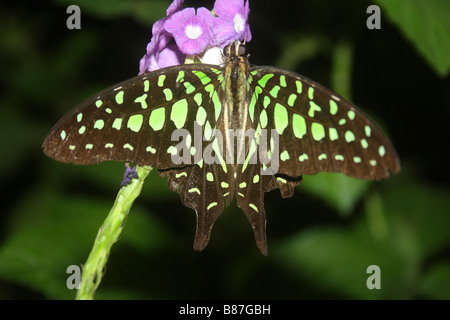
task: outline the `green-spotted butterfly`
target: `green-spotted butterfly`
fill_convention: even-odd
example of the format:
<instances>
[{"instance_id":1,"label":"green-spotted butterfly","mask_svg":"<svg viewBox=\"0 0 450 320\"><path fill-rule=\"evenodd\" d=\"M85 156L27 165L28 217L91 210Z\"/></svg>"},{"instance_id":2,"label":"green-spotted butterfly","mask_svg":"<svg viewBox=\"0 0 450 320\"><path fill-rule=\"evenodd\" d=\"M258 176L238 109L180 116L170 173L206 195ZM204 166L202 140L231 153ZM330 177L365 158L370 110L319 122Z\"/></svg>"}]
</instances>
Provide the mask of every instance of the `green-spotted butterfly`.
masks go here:
<instances>
[{"instance_id":1,"label":"green-spotted butterfly","mask_svg":"<svg viewBox=\"0 0 450 320\"><path fill-rule=\"evenodd\" d=\"M179 193L183 204L197 212L197 226L194 244L195 250L202 250L208 243L212 226L228 204L236 197L238 206L244 211L253 228L258 248L267 255L265 224L264 193L279 188L283 197L291 197L303 174L311 175L322 171L343 173L351 177L363 179L380 179L400 170L399 158L390 142L377 126L350 102L319 84L301 75L278 68L265 66L250 66L245 46L236 41L224 48L225 63L221 65L191 64L169 67L135 77L113 86L88 99L63 117L48 134L43 146L45 154L58 161L77 164L92 164L108 160L127 161L156 168L162 176L167 176L169 188ZM276 171L269 175L263 173L270 164L261 159L277 159ZM174 156L182 154L187 161L174 161ZM173 137L176 132L185 134L183 139ZM240 130L248 135L230 136ZM205 154L209 154L215 161L206 161ZM256 156L262 149L266 158Z\"/></svg>"}]
</instances>

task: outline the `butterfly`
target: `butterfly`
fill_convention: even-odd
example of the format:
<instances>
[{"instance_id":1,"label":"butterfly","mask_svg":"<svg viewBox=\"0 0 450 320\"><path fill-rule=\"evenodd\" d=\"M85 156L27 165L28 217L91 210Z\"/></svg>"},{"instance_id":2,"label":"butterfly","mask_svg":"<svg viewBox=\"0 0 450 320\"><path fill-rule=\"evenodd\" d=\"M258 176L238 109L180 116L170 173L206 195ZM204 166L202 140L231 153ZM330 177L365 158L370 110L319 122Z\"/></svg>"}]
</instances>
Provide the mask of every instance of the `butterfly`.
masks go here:
<instances>
[{"instance_id":1,"label":"butterfly","mask_svg":"<svg viewBox=\"0 0 450 320\"><path fill-rule=\"evenodd\" d=\"M197 221L194 250L203 250L208 243L213 224L235 197L238 205L244 212L252 226L257 246L267 256L266 221L264 206L264 193L279 188L283 197L291 197L304 174L311 175L321 172L340 172L354 178L379 180L400 171L400 160L389 139L371 120L347 100L316 82L296 73L275 67L250 65L246 46L236 40L224 48L224 62L221 66L197 63L168 67L132 78L104 90L83 102L63 117L51 130L44 141L43 148L46 155L61 162L79 164L93 164L105 161L124 161L156 168L162 176L167 177L169 189L180 193L182 204L196 211Z\"/></svg>"}]
</instances>

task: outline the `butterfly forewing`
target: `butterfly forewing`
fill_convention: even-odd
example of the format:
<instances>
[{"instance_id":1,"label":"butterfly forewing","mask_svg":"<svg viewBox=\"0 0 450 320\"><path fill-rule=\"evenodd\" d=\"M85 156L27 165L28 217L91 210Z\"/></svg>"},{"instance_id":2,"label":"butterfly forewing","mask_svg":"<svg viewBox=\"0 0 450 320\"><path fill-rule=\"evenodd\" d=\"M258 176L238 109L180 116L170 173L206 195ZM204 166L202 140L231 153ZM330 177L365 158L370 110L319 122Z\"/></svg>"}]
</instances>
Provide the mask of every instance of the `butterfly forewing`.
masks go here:
<instances>
[{"instance_id":1,"label":"butterfly forewing","mask_svg":"<svg viewBox=\"0 0 450 320\"><path fill-rule=\"evenodd\" d=\"M50 132L44 143L44 152L53 159L63 162L78 164L91 164L109 160L120 161L131 161L136 164L153 166L162 169L178 167L186 164L174 162L172 155L179 153L180 141L185 141L188 145L185 149L191 153L188 162L193 163L195 152L203 152L194 148L194 125L199 123L200 137L204 132L204 128L214 130L219 113L207 107L215 108L212 99L218 85L216 69L206 65L184 65L164 69L133 78L109 88L82 103L59 121Z\"/></svg>"},{"instance_id":2,"label":"butterfly forewing","mask_svg":"<svg viewBox=\"0 0 450 320\"><path fill-rule=\"evenodd\" d=\"M398 172L400 168L398 157L389 140L364 114L343 98L319 84L307 78L291 72L271 67L255 67L252 71L253 78L252 83L254 95L258 96L254 109L254 119L264 128L275 128L279 134L279 173L293 177L297 177L303 174L314 174L322 171L333 172L341 172L349 176L364 179L379 179L389 176L389 171Z\"/></svg>"}]
</instances>

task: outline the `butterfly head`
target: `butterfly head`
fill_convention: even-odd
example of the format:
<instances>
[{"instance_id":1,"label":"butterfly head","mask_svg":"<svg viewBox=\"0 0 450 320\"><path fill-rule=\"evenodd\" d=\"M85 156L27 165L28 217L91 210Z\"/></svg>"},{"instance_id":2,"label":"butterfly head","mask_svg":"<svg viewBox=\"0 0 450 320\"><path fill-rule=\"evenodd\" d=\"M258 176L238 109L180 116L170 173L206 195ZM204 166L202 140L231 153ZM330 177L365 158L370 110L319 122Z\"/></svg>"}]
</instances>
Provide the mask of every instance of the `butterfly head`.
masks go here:
<instances>
[{"instance_id":1,"label":"butterfly head","mask_svg":"<svg viewBox=\"0 0 450 320\"><path fill-rule=\"evenodd\" d=\"M247 51L247 49L244 43L240 43L242 42L236 40L232 42L224 48L224 54L225 58L229 60L238 59L243 59L241 58L247 59L249 55Z\"/></svg>"}]
</instances>

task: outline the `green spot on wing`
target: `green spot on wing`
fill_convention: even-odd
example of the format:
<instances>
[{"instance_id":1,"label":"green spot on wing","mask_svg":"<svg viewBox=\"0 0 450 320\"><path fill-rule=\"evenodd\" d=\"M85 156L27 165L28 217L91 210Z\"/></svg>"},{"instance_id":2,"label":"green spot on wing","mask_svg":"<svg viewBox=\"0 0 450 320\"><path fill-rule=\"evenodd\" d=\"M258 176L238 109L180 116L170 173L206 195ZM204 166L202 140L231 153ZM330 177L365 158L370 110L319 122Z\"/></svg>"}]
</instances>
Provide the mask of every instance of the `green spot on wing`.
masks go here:
<instances>
[{"instance_id":1,"label":"green spot on wing","mask_svg":"<svg viewBox=\"0 0 450 320\"><path fill-rule=\"evenodd\" d=\"M173 97L172 90L168 88L165 88L163 91L163 92L165 96L166 101L168 101L172 100Z\"/></svg>"},{"instance_id":2,"label":"green spot on wing","mask_svg":"<svg viewBox=\"0 0 450 320\"><path fill-rule=\"evenodd\" d=\"M278 103L275 105L274 114L274 118L275 128L280 135L282 134L284 130L288 125L289 121L288 120L288 113L285 107Z\"/></svg>"},{"instance_id":3,"label":"green spot on wing","mask_svg":"<svg viewBox=\"0 0 450 320\"><path fill-rule=\"evenodd\" d=\"M309 87L308 90L308 98L311 100L315 99L314 98L314 89L313 87Z\"/></svg>"},{"instance_id":4,"label":"green spot on wing","mask_svg":"<svg viewBox=\"0 0 450 320\"><path fill-rule=\"evenodd\" d=\"M308 155L305 153L303 153L303 154L299 156L299 161L302 162L309 159Z\"/></svg>"},{"instance_id":5,"label":"green spot on wing","mask_svg":"<svg viewBox=\"0 0 450 320\"><path fill-rule=\"evenodd\" d=\"M319 123L315 122L314 121L311 125L311 129L312 135L314 140L319 141L325 137L325 129L323 125Z\"/></svg>"},{"instance_id":6,"label":"green spot on wing","mask_svg":"<svg viewBox=\"0 0 450 320\"><path fill-rule=\"evenodd\" d=\"M270 94L275 98L279 97L278 96L279 91L281 88L282 87L275 85L277 86L275 86L271 89Z\"/></svg>"},{"instance_id":7,"label":"green spot on wing","mask_svg":"<svg viewBox=\"0 0 450 320\"><path fill-rule=\"evenodd\" d=\"M249 112L250 118L253 123L254 120L254 115L255 107L257 100L257 94L255 93L253 93L249 106Z\"/></svg>"},{"instance_id":8,"label":"green spot on wing","mask_svg":"<svg viewBox=\"0 0 450 320\"><path fill-rule=\"evenodd\" d=\"M157 131L161 130L164 125L165 119L165 109L166 108L162 107L152 111L152 112L149 119L149 124L151 128L155 131Z\"/></svg>"},{"instance_id":9,"label":"green spot on wing","mask_svg":"<svg viewBox=\"0 0 450 320\"><path fill-rule=\"evenodd\" d=\"M184 126L187 116L188 108L188 104L186 99L183 99L178 101L173 104L171 113L170 118L178 129Z\"/></svg>"},{"instance_id":10,"label":"green spot on wing","mask_svg":"<svg viewBox=\"0 0 450 320\"><path fill-rule=\"evenodd\" d=\"M265 74L258 82L259 85L264 88L266 85L269 79L270 79L275 75L273 74Z\"/></svg>"},{"instance_id":11,"label":"green spot on wing","mask_svg":"<svg viewBox=\"0 0 450 320\"><path fill-rule=\"evenodd\" d=\"M127 123L127 127L131 130L135 132L139 132L141 128L143 121L143 115L141 114L137 114L130 116Z\"/></svg>"},{"instance_id":12,"label":"green spot on wing","mask_svg":"<svg viewBox=\"0 0 450 320\"><path fill-rule=\"evenodd\" d=\"M308 112L308 116L312 118L315 116L314 112L319 112L321 111L321 107L317 105L314 101L310 101L310 107Z\"/></svg>"},{"instance_id":13,"label":"green spot on wing","mask_svg":"<svg viewBox=\"0 0 450 320\"><path fill-rule=\"evenodd\" d=\"M186 93L189 94L195 91L195 88L190 82L187 81L183 82L183 83L186 89Z\"/></svg>"},{"instance_id":14,"label":"green spot on wing","mask_svg":"<svg viewBox=\"0 0 450 320\"><path fill-rule=\"evenodd\" d=\"M281 75L280 78L280 86L285 87L287 86L286 79L287 78L283 75Z\"/></svg>"},{"instance_id":15,"label":"green spot on wing","mask_svg":"<svg viewBox=\"0 0 450 320\"><path fill-rule=\"evenodd\" d=\"M124 144L123 148L126 149L130 149L128 150L133 151L134 150L133 145L132 147L129 143L125 143L127 144Z\"/></svg>"},{"instance_id":16,"label":"green spot on wing","mask_svg":"<svg viewBox=\"0 0 450 320\"><path fill-rule=\"evenodd\" d=\"M186 172L182 172L177 174L174 176L178 179L181 177L185 176L186 177L187 177L187 173Z\"/></svg>"},{"instance_id":17,"label":"green spot on wing","mask_svg":"<svg viewBox=\"0 0 450 320\"><path fill-rule=\"evenodd\" d=\"M363 138L360 142L362 147L364 148L362 149L366 149L368 148L368 144L367 140Z\"/></svg>"},{"instance_id":18,"label":"green spot on wing","mask_svg":"<svg viewBox=\"0 0 450 320\"><path fill-rule=\"evenodd\" d=\"M147 97L147 93L144 93L144 94L138 97L134 100L134 102L139 103L141 104L141 108L143 109L147 109L148 107L146 101Z\"/></svg>"},{"instance_id":19,"label":"green spot on wing","mask_svg":"<svg viewBox=\"0 0 450 320\"><path fill-rule=\"evenodd\" d=\"M270 103L270 101L271 101L269 96L264 96L263 103L264 108L267 108Z\"/></svg>"},{"instance_id":20,"label":"green spot on wing","mask_svg":"<svg viewBox=\"0 0 450 320\"><path fill-rule=\"evenodd\" d=\"M287 180L283 178L279 177L277 177L277 181L282 182L280 183L286 184L287 182Z\"/></svg>"},{"instance_id":21,"label":"green spot on wing","mask_svg":"<svg viewBox=\"0 0 450 320\"><path fill-rule=\"evenodd\" d=\"M169 146L167 150L167 153L172 155L176 155L177 153L177 149L173 146Z\"/></svg>"},{"instance_id":22,"label":"green spot on wing","mask_svg":"<svg viewBox=\"0 0 450 320\"><path fill-rule=\"evenodd\" d=\"M386 154L386 150L384 146L382 145L381 145L378 150L380 156L382 157Z\"/></svg>"},{"instance_id":23,"label":"green spot on wing","mask_svg":"<svg viewBox=\"0 0 450 320\"><path fill-rule=\"evenodd\" d=\"M199 194L200 196L201 193L199 189L197 188L192 188L187 191L190 193L194 193L195 192Z\"/></svg>"},{"instance_id":24,"label":"green spot on wing","mask_svg":"<svg viewBox=\"0 0 450 320\"><path fill-rule=\"evenodd\" d=\"M306 122L304 118L298 114L295 114L294 113L292 122L293 130L295 137L302 139L302 137L306 134L307 130Z\"/></svg>"},{"instance_id":25,"label":"green spot on wing","mask_svg":"<svg viewBox=\"0 0 450 320\"><path fill-rule=\"evenodd\" d=\"M295 81L296 85L297 93L300 94L302 93L302 82L298 80Z\"/></svg>"},{"instance_id":26,"label":"green spot on wing","mask_svg":"<svg viewBox=\"0 0 450 320\"><path fill-rule=\"evenodd\" d=\"M349 130L348 129L345 133L345 140L349 143L353 141L355 141L355 136L353 132Z\"/></svg>"},{"instance_id":27,"label":"green spot on wing","mask_svg":"<svg viewBox=\"0 0 450 320\"><path fill-rule=\"evenodd\" d=\"M185 72L184 71L180 71L179 70L178 75L176 79L176 82L179 82L184 81Z\"/></svg>"},{"instance_id":28,"label":"green spot on wing","mask_svg":"<svg viewBox=\"0 0 450 320\"><path fill-rule=\"evenodd\" d=\"M157 83L159 87L163 87L164 86L164 82L166 78L166 75L162 74L164 75L160 75L158 78L158 83Z\"/></svg>"},{"instance_id":29,"label":"green spot on wing","mask_svg":"<svg viewBox=\"0 0 450 320\"><path fill-rule=\"evenodd\" d=\"M100 119L99 119L95 121L94 126L95 129L99 129L99 130L103 129L104 125L104 120Z\"/></svg>"},{"instance_id":30,"label":"green spot on wing","mask_svg":"<svg viewBox=\"0 0 450 320\"><path fill-rule=\"evenodd\" d=\"M330 114L332 115L336 115L337 111L338 111L338 107L336 102L334 100L330 99L329 106L330 104Z\"/></svg>"},{"instance_id":31,"label":"green spot on wing","mask_svg":"<svg viewBox=\"0 0 450 320\"><path fill-rule=\"evenodd\" d=\"M333 141L338 140L339 136L338 135L338 131L334 128L329 128L329 136L331 141Z\"/></svg>"},{"instance_id":32,"label":"green spot on wing","mask_svg":"<svg viewBox=\"0 0 450 320\"><path fill-rule=\"evenodd\" d=\"M144 150L146 151L154 154L156 153L156 149L150 146L149 146ZM187 172L182 172L185 173Z\"/></svg>"},{"instance_id":33,"label":"green spot on wing","mask_svg":"<svg viewBox=\"0 0 450 320\"><path fill-rule=\"evenodd\" d=\"M124 91L122 90L118 92L115 96L115 100L117 104L122 104L124 100L123 101L124 97Z\"/></svg>"},{"instance_id":34,"label":"green spot on wing","mask_svg":"<svg viewBox=\"0 0 450 320\"><path fill-rule=\"evenodd\" d=\"M113 120L112 128L119 130L121 129L122 122L122 118L115 118L114 122Z\"/></svg>"},{"instance_id":35,"label":"green spot on wing","mask_svg":"<svg viewBox=\"0 0 450 320\"><path fill-rule=\"evenodd\" d=\"M293 107L295 102L297 98L297 94L293 93L289 96L289 97L287 102L290 107Z\"/></svg>"},{"instance_id":36,"label":"green spot on wing","mask_svg":"<svg viewBox=\"0 0 450 320\"><path fill-rule=\"evenodd\" d=\"M353 110L349 110L347 114L349 119L352 120L356 119L355 118L355 112Z\"/></svg>"},{"instance_id":37,"label":"green spot on wing","mask_svg":"<svg viewBox=\"0 0 450 320\"><path fill-rule=\"evenodd\" d=\"M268 120L266 110L263 109L260 115L260 119L259 120L262 128L265 128L267 126Z\"/></svg>"},{"instance_id":38,"label":"green spot on wing","mask_svg":"<svg viewBox=\"0 0 450 320\"><path fill-rule=\"evenodd\" d=\"M213 84L208 84L208 85L204 87L204 90L207 92L209 92L211 98L214 92L215 92L215 88Z\"/></svg>"},{"instance_id":39,"label":"green spot on wing","mask_svg":"<svg viewBox=\"0 0 450 320\"><path fill-rule=\"evenodd\" d=\"M217 202L213 202L211 203L207 206L207 210L210 210L212 207L217 206L218 203Z\"/></svg>"},{"instance_id":40,"label":"green spot on wing","mask_svg":"<svg viewBox=\"0 0 450 320\"><path fill-rule=\"evenodd\" d=\"M200 106L202 102L202 95L200 92L198 93L194 96L194 101L198 104L196 105Z\"/></svg>"},{"instance_id":41,"label":"green spot on wing","mask_svg":"<svg viewBox=\"0 0 450 320\"><path fill-rule=\"evenodd\" d=\"M214 105L215 113L215 120L218 120L219 117L221 112L222 105L220 99L219 99L217 91L215 90L213 94L212 99Z\"/></svg>"},{"instance_id":42,"label":"green spot on wing","mask_svg":"<svg viewBox=\"0 0 450 320\"><path fill-rule=\"evenodd\" d=\"M289 160L290 158L289 154L287 150L284 150L280 155L280 159L283 161Z\"/></svg>"},{"instance_id":43,"label":"green spot on wing","mask_svg":"<svg viewBox=\"0 0 450 320\"><path fill-rule=\"evenodd\" d=\"M203 85L204 85L210 82L211 80L204 72L196 70L191 71L200 79Z\"/></svg>"},{"instance_id":44,"label":"green spot on wing","mask_svg":"<svg viewBox=\"0 0 450 320\"><path fill-rule=\"evenodd\" d=\"M205 122L207 115L207 114L204 108L203 107L199 107L197 111L196 120L197 121L199 125L203 126Z\"/></svg>"},{"instance_id":45,"label":"green spot on wing","mask_svg":"<svg viewBox=\"0 0 450 320\"><path fill-rule=\"evenodd\" d=\"M222 71L218 69L214 68L211 68L209 69L218 75L222 73Z\"/></svg>"}]
</instances>

